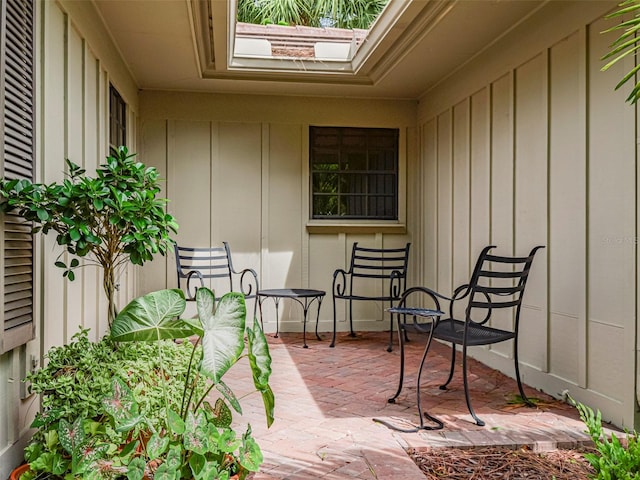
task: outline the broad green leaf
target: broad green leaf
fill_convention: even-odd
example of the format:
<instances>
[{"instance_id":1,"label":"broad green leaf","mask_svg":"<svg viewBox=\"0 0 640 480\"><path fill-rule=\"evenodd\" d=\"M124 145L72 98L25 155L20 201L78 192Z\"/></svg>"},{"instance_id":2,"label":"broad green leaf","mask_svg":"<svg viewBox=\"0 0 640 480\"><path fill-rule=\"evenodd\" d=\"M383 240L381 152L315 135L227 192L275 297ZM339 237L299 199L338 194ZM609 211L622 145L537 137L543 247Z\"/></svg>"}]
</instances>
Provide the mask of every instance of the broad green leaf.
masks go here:
<instances>
[{"instance_id":1,"label":"broad green leaf","mask_svg":"<svg viewBox=\"0 0 640 480\"><path fill-rule=\"evenodd\" d=\"M267 420L267 426L270 427L274 421L275 397L269 385L266 388L260 391L265 409L265 413Z\"/></svg>"},{"instance_id":2,"label":"broad green leaf","mask_svg":"<svg viewBox=\"0 0 640 480\"><path fill-rule=\"evenodd\" d=\"M162 339L172 339L188 337L192 332L192 328L176 318L184 312L186 305L184 294L180 289L169 289L153 292L133 300L116 317L111 328L111 337L115 342L138 341L154 341Z\"/></svg>"},{"instance_id":3,"label":"broad green leaf","mask_svg":"<svg viewBox=\"0 0 640 480\"><path fill-rule=\"evenodd\" d=\"M78 453L84 444L85 440L85 434L82 425L83 419L79 417L72 424L65 419L61 419L59 425L58 435L60 443L65 450L70 454L74 456Z\"/></svg>"},{"instance_id":4,"label":"broad green leaf","mask_svg":"<svg viewBox=\"0 0 640 480\"><path fill-rule=\"evenodd\" d=\"M229 403L234 409L237 412L242 415L242 409L238 399L230 388L222 381L221 381L216 384L216 389L226 398Z\"/></svg>"},{"instance_id":5,"label":"broad green leaf","mask_svg":"<svg viewBox=\"0 0 640 480\"><path fill-rule=\"evenodd\" d=\"M184 448L201 455L205 455L209 450L209 438L205 427L207 423L204 413L201 410L197 416L190 412L188 413L186 422L187 428L185 433L183 436L183 442Z\"/></svg>"},{"instance_id":6,"label":"broad green leaf","mask_svg":"<svg viewBox=\"0 0 640 480\"><path fill-rule=\"evenodd\" d=\"M161 436L159 433L154 433L149 440L146 446L147 453L149 460L153 460L161 456L166 451L169 446L169 438L165 436Z\"/></svg>"},{"instance_id":7,"label":"broad green leaf","mask_svg":"<svg viewBox=\"0 0 640 480\"><path fill-rule=\"evenodd\" d=\"M218 383L229 368L236 363L244 349L244 337L246 310L244 296L240 293L232 292L225 294L220 300L214 314L210 309L214 303L214 294L208 288L199 288L196 294L196 300L199 317L204 329L204 334L202 343L203 351L203 357L201 371L212 379L214 383Z\"/></svg>"},{"instance_id":8,"label":"broad green leaf","mask_svg":"<svg viewBox=\"0 0 640 480\"><path fill-rule=\"evenodd\" d=\"M117 425L128 423L131 418L137 416L139 411L137 402L135 400L133 393L126 383L116 376L111 380L111 395L102 399L102 404L108 414L113 417Z\"/></svg>"},{"instance_id":9,"label":"broad green leaf","mask_svg":"<svg viewBox=\"0 0 640 480\"><path fill-rule=\"evenodd\" d=\"M269 377L272 371L271 366L271 359L267 341L265 336L256 319L254 319L253 328L247 328L246 332L249 346L248 353L250 364L252 371L254 384L257 390L261 390L268 386Z\"/></svg>"},{"instance_id":10,"label":"broad green leaf","mask_svg":"<svg viewBox=\"0 0 640 480\"><path fill-rule=\"evenodd\" d=\"M179 414L172 409L169 409L168 416L167 420L170 431L175 434L180 435L185 432L185 423L182 419Z\"/></svg>"},{"instance_id":11,"label":"broad green leaf","mask_svg":"<svg viewBox=\"0 0 640 480\"><path fill-rule=\"evenodd\" d=\"M222 398L218 398L215 403L215 407L213 407L208 403L205 404L209 411L212 417L212 422L216 427L221 428L227 428L231 426L232 420L232 414L227 404Z\"/></svg>"},{"instance_id":12,"label":"broad green leaf","mask_svg":"<svg viewBox=\"0 0 640 480\"><path fill-rule=\"evenodd\" d=\"M172 468L165 463L162 463L157 469L154 474L154 480L176 480L178 472L176 468Z\"/></svg>"},{"instance_id":13,"label":"broad green leaf","mask_svg":"<svg viewBox=\"0 0 640 480\"><path fill-rule=\"evenodd\" d=\"M238 459L240 464L247 470L257 472L263 461L263 455L258 444L253 437L250 436L251 431L249 426L248 431L243 437L243 443L238 453Z\"/></svg>"},{"instance_id":14,"label":"broad green leaf","mask_svg":"<svg viewBox=\"0 0 640 480\"><path fill-rule=\"evenodd\" d=\"M127 480L142 480L144 476L145 462L142 457L136 457L129 463L127 473Z\"/></svg>"}]
</instances>

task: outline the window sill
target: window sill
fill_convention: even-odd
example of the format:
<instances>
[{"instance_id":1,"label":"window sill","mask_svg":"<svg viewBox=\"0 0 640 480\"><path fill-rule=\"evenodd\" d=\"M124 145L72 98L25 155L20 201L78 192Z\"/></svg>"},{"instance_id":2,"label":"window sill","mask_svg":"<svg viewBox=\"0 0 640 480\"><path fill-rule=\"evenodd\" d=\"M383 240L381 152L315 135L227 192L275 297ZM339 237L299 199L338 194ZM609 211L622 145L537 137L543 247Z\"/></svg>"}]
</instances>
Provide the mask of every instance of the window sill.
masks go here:
<instances>
[{"instance_id":1,"label":"window sill","mask_svg":"<svg viewBox=\"0 0 640 480\"><path fill-rule=\"evenodd\" d=\"M386 234L406 234L406 224L395 221L385 222L360 221L362 222L352 220L348 221L332 220L314 220L307 223L306 227L308 232L314 234L334 234L338 233L359 234L388 233Z\"/></svg>"}]
</instances>

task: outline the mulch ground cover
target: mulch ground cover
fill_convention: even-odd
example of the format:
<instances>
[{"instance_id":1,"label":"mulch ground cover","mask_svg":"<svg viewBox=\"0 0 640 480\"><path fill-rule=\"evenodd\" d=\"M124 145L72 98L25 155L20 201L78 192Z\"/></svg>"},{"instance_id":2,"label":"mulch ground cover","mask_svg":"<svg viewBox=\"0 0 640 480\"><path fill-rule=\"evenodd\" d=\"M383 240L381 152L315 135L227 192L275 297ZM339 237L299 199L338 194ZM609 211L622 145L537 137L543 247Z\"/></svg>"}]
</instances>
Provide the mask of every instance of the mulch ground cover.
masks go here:
<instances>
[{"instance_id":1,"label":"mulch ground cover","mask_svg":"<svg viewBox=\"0 0 640 480\"><path fill-rule=\"evenodd\" d=\"M512 449L501 447L482 447L469 449L448 448L410 449L409 454L428 479L470 480L501 479L517 480L521 479L534 480L579 480L592 478L594 471L582 454L588 451L594 451L585 448L576 450L562 449L545 452L535 452L528 448Z\"/></svg>"}]
</instances>

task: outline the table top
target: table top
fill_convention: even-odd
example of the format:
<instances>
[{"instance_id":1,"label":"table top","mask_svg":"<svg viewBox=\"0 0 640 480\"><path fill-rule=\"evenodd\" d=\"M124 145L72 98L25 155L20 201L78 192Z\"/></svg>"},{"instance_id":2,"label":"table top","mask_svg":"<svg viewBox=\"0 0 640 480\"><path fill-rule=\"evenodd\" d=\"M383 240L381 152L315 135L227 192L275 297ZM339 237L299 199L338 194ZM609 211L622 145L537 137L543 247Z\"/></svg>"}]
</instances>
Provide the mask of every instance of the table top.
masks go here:
<instances>
[{"instance_id":1,"label":"table top","mask_svg":"<svg viewBox=\"0 0 640 480\"><path fill-rule=\"evenodd\" d=\"M257 293L258 296L265 297L285 297L294 298L317 297L323 297L326 293L325 291L312 289L301 289L295 288L293 289L286 288L282 289L271 289L259 290Z\"/></svg>"},{"instance_id":2,"label":"table top","mask_svg":"<svg viewBox=\"0 0 640 480\"><path fill-rule=\"evenodd\" d=\"M400 307L394 307L387 309L390 313L399 314L410 315L424 317L433 317L445 315L445 313L439 310L430 309L422 308Z\"/></svg>"}]
</instances>

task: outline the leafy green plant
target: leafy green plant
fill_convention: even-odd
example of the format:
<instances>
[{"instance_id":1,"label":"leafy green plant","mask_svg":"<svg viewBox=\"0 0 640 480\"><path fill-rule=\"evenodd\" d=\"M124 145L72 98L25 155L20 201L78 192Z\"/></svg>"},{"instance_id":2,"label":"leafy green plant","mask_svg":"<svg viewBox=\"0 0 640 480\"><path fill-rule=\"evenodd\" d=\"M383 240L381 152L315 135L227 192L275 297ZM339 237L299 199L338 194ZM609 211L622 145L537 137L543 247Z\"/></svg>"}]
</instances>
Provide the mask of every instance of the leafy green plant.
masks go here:
<instances>
[{"instance_id":1,"label":"leafy green plant","mask_svg":"<svg viewBox=\"0 0 640 480\"><path fill-rule=\"evenodd\" d=\"M271 360L266 339L256 319L251 327L245 324L246 310L244 295L233 292L224 295L216 306L214 293L206 288L199 288L196 294L198 318L194 320L173 320L183 313L186 305L183 292L177 289L154 292L133 301L119 315L111 328L111 337L116 342L153 341L158 344L158 357L163 365L162 340L180 338L195 334L202 343L201 358L192 357L188 369L195 372L187 378L180 408L167 401L165 405L167 422L165 430L153 432L142 455L136 457L135 471L142 469L146 475L153 474L157 478L224 478L235 472L243 479L248 471L256 471L262 461L262 455L249 427L239 439L231 428L232 415L229 405L238 413L242 413L239 401L222 379L225 374L241 357L245 349L245 334L248 341L247 353L255 387L262 395L268 427L273 421L274 397L268 382L271 371ZM135 401L125 388L114 384L114 395L109 401L109 411L117 430L131 433L147 421L139 414ZM215 386L220 394L213 407L205 400ZM198 392L198 380L203 376L208 379L208 388L202 393Z\"/></svg>"},{"instance_id":2,"label":"leafy green plant","mask_svg":"<svg viewBox=\"0 0 640 480\"><path fill-rule=\"evenodd\" d=\"M232 429L232 409L241 414L240 401L222 379L246 352L255 387L262 395L268 427L273 422L274 397L268 382L271 371L271 360L266 339L257 321L247 326L244 295L232 292L224 295L216 306L213 291L201 287L196 294L198 319L177 320L186 308L184 293L177 289L154 292L134 300L121 311L112 325L110 338L93 347L84 334L74 339L73 347L60 347L52 350L46 372L34 374L33 379L45 396L44 413L36 418L33 426L38 428L37 440L25 450L31 471L24 479L45 478L81 478L91 480L125 478L139 480L143 478L168 479L227 479L235 473L242 480L249 472L258 470L263 458L250 426L240 435ZM124 353L139 350L155 360L145 364L152 370L145 374L131 367ZM113 359L105 358L115 342L120 345ZM176 345L172 340L194 336L198 339ZM101 361L111 365L91 368L90 361ZM209 402L215 388L218 394L213 405Z\"/></svg>"},{"instance_id":3,"label":"leafy green plant","mask_svg":"<svg viewBox=\"0 0 640 480\"><path fill-rule=\"evenodd\" d=\"M25 458L31 464L32 474L40 478L61 478L72 469L72 458L69 451L70 444L60 441L66 436L60 432L69 432L69 425L75 425L89 445L116 445L126 440L126 436L114 430L105 411L102 400L112 395L112 378L126 379L126 384L137 396L140 411L156 429L164 427L165 415L162 407L166 398L170 398L172 403L179 404L182 397L184 382L187 376L189 361L193 353L191 345L165 341L163 345L164 369L167 380L165 393L159 382L159 362L156 345L142 342L121 344L118 349L108 336L97 342L90 342L87 329L81 329L67 345L51 348L47 354L47 365L28 376L33 391L42 395L42 412L37 414L31 428L37 429L25 451ZM76 470L86 468L76 457ZM102 451L102 446L98 451L102 454L109 454ZM204 381L199 388L204 390Z\"/></svg>"},{"instance_id":4,"label":"leafy green plant","mask_svg":"<svg viewBox=\"0 0 640 480\"><path fill-rule=\"evenodd\" d=\"M640 48L640 38L638 34L640 30L640 0L625 0L619 4L619 9L605 17L606 19L616 18L624 16L633 15L631 19L623 20L618 24L602 32L606 33L623 30L619 36L610 46L609 52L602 57L602 60L611 60L600 69L605 71L618 62L630 55L634 55L636 51ZM627 73L623 77L618 83L615 88L617 90L633 78L640 69L640 63L636 63L636 65ZM640 97L640 82L636 82L629 95L626 100L632 104L636 103Z\"/></svg>"},{"instance_id":5,"label":"leafy green plant","mask_svg":"<svg viewBox=\"0 0 640 480\"><path fill-rule=\"evenodd\" d=\"M86 171L71 161L66 160L68 170L66 179L61 183L41 184L22 179L1 179L0 184L0 195L5 199L0 204L0 210L6 212L16 210L18 214L35 225L34 232L41 231L45 234L55 232L58 245L62 246L73 257L68 265L58 258L56 265L64 269L63 275L71 280L75 277L74 270L81 266L77 257L85 258L85 264L95 264L103 268L103 287L108 303L108 318L110 326L117 314L114 298L118 273L128 262L141 266L156 254L165 255L172 242L170 235L178 230L176 220L164 211L166 199L156 198L160 191L159 175L156 169L135 161L135 154L129 154L127 148L123 146L116 149L97 170L95 178L88 176Z\"/></svg>"},{"instance_id":6,"label":"leafy green plant","mask_svg":"<svg viewBox=\"0 0 640 480\"><path fill-rule=\"evenodd\" d=\"M350 29L356 28L365 29L369 28L389 1L387 0L322 0L318 1L306 0L238 0L237 20L241 22L260 24L304 25L304 26L345 28Z\"/></svg>"},{"instance_id":7,"label":"leafy green plant","mask_svg":"<svg viewBox=\"0 0 640 480\"><path fill-rule=\"evenodd\" d=\"M595 413L591 408L575 401L570 398L570 402L574 404L578 410L581 418L587 428L587 432L593 441L598 453L586 453L585 457L596 471L595 479L602 480L640 480L640 444L636 433L626 432L626 447L612 432L609 439L603 432L601 414L599 410Z\"/></svg>"}]
</instances>

